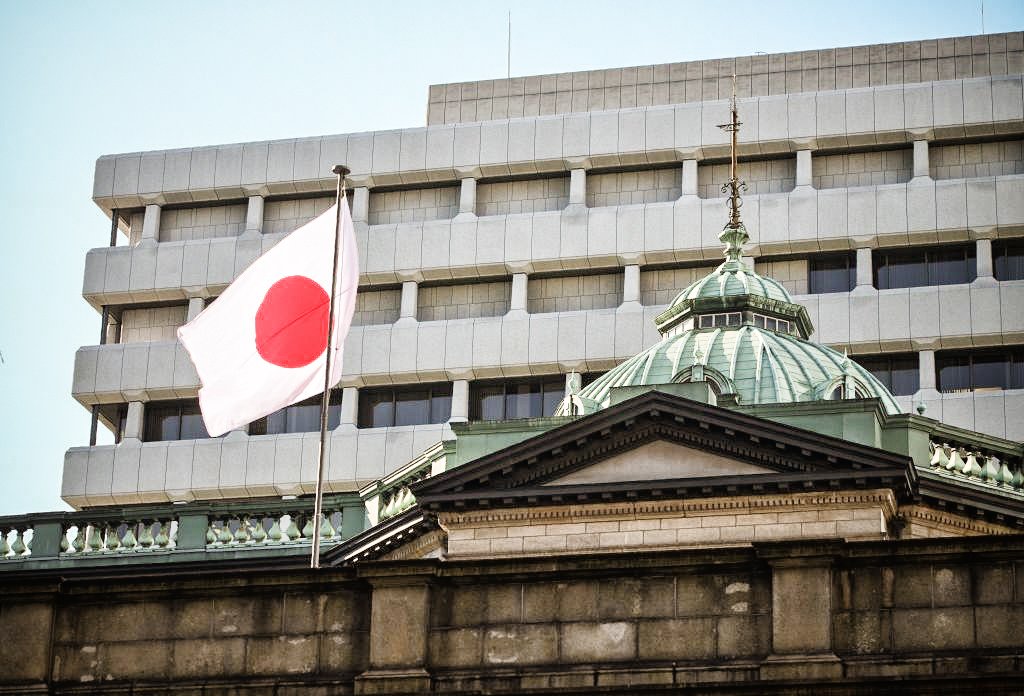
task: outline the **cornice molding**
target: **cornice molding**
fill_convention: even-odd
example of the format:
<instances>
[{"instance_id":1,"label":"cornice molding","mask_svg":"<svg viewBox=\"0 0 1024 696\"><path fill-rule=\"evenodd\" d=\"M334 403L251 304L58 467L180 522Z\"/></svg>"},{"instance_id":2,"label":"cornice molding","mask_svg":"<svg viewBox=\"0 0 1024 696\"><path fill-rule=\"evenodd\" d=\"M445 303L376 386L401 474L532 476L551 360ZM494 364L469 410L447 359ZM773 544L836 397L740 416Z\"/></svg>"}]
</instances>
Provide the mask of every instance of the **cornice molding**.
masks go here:
<instances>
[{"instance_id":1,"label":"cornice molding","mask_svg":"<svg viewBox=\"0 0 1024 696\"><path fill-rule=\"evenodd\" d=\"M796 512L809 509L841 509L877 505L881 507L887 519L894 517L897 509L896 495L889 489L871 489L873 490L728 497L690 500L686 499L611 503L576 504L560 506L521 507L457 512L442 512L438 514L438 521L442 528L510 523L527 524L532 522L548 524L572 520L637 519L667 517L684 517L705 513L745 513Z\"/></svg>"}]
</instances>

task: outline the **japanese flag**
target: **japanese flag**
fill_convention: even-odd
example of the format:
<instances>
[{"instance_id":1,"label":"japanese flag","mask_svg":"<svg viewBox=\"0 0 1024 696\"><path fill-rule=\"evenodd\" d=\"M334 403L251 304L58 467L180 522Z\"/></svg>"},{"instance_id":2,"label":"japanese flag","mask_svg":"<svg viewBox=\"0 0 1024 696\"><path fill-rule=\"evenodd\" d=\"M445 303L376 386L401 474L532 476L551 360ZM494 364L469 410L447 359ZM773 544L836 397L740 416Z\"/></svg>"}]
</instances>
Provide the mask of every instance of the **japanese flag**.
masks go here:
<instances>
[{"instance_id":1,"label":"japanese flag","mask_svg":"<svg viewBox=\"0 0 1024 696\"><path fill-rule=\"evenodd\" d=\"M188 353L200 378L199 403L208 433L212 438L323 391L337 205L333 207L286 237L250 265L215 301L192 321L178 329L177 336ZM348 206L342 203L339 232L339 265L334 309L335 319L332 341L331 385L336 385L342 375L342 345L353 317L358 281L358 260L353 226Z\"/></svg>"}]
</instances>

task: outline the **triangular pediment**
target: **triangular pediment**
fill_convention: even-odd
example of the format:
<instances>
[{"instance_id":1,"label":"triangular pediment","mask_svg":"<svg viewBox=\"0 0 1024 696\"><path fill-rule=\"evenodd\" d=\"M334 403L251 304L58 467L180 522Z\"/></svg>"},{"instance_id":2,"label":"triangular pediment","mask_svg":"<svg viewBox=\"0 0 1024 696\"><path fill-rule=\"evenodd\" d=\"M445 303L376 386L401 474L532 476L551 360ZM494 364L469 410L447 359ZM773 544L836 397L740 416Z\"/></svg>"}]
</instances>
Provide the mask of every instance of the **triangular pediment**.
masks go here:
<instances>
[{"instance_id":1,"label":"triangular pediment","mask_svg":"<svg viewBox=\"0 0 1024 696\"><path fill-rule=\"evenodd\" d=\"M656 440L553 479L542 485L549 486L634 482L639 481L661 481L710 477L739 476L777 473L771 469L700 449L662 440Z\"/></svg>"},{"instance_id":2,"label":"triangular pediment","mask_svg":"<svg viewBox=\"0 0 1024 696\"><path fill-rule=\"evenodd\" d=\"M450 471L414 484L411 488L422 509L434 510L569 503L666 497L704 497L742 495L746 492L832 490L872 485L908 490L915 473L907 457L661 392L651 391L476 459Z\"/></svg>"}]
</instances>

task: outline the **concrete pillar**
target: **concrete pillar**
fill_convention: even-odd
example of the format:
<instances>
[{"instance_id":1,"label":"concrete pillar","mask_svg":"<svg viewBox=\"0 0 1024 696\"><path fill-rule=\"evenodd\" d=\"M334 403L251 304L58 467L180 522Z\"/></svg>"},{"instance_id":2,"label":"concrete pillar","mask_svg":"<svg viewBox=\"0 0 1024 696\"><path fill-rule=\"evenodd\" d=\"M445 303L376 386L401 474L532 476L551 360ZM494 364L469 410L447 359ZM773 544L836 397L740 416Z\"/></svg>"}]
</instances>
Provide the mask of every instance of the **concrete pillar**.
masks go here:
<instances>
[{"instance_id":1,"label":"concrete pillar","mask_svg":"<svg viewBox=\"0 0 1024 696\"><path fill-rule=\"evenodd\" d=\"M994 284L995 282L991 239L976 239L976 263L977 277L975 281L976 284Z\"/></svg>"},{"instance_id":2,"label":"concrete pillar","mask_svg":"<svg viewBox=\"0 0 1024 696\"><path fill-rule=\"evenodd\" d=\"M344 387L342 391L342 399L340 413L340 421L339 426L356 426L358 417L358 388L354 387Z\"/></svg>"},{"instance_id":3,"label":"concrete pillar","mask_svg":"<svg viewBox=\"0 0 1024 696\"><path fill-rule=\"evenodd\" d=\"M415 281L405 281L402 285L400 308L400 320L409 320L414 321L417 319L418 307L418 283Z\"/></svg>"},{"instance_id":4,"label":"concrete pillar","mask_svg":"<svg viewBox=\"0 0 1024 696\"><path fill-rule=\"evenodd\" d=\"M459 199L459 215L476 215L476 196L477 180L472 177L462 178Z\"/></svg>"},{"instance_id":5,"label":"concrete pillar","mask_svg":"<svg viewBox=\"0 0 1024 696\"><path fill-rule=\"evenodd\" d=\"M772 572L772 654L761 664L762 676L771 679L837 679L842 677L842 663L833 651L832 640L833 583L832 574L832 561L825 549L796 549L790 557L775 556L778 550L769 550L767 555L774 556L768 559Z\"/></svg>"},{"instance_id":6,"label":"concrete pillar","mask_svg":"<svg viewBox=\"0 0 1024 696\"><path fill-rule=\"evenodd\" d=\"M872 250L869 248L858 248L856 251L856 285L858 289L873 289L873 273Z\"/></svg>"},{"instance_id":7,"label":"concrete pillar","mask_svg":"<svg viewBox=\"0 0 1024 696\"><path fill-rule=\"evenodd\" d=\"M193 297L189 299L187 317L187 321L189 322L196 318L201 313L205 307L205 300L200 297Z\"/></svg>"},{"instance_id":8,"label":"concrete pillar","mask_svg":"<svg viewBox=\"0 0 1024 696\"><path fill-rule=\"evenodd\" d=\"M161 213L162 207L157 204L148 204L145 209L142 234L139 244L144 244L155 243L159 241L159 234Z\"/></svg>"},{"instance_id":9,"label":"concrete pillar","mask_svg":"<svg viewBox=\"0 0 1024 696\"><path fill-rule=\"evenodd\" d=\"M796 154L796 168L795 187L808 186L812 186L812 155L811 150L799 150Z\"/></svg>"},{"instance_id":10,"label":"concrete pillar","mask_svg":"<svg viewBox=\"0 0 1024 696\"><path fill-rule=\"evenodd\" d=\"M468 380L462 379L453 381L453 386L451 406L451 413L449 422L454 423L468 422L469 396L469 384Z\"/></svg>"},{"instance_id":11,"label":"concrete pillar","mask_svg":"<svg viewBox=\"0 0 1024 696\"><path fill-rule=\"evenodd\" d=\"M930 177L929 164L929 144L927 140L915 140L913 143L913 177Z\"/></svg>"},{"instance_id":12,"label":"concrete pillar","mask_svg":"<svg viewBox=\"0 0 1024 696\"><path fill-rule=\"evenodd\" d=\"M353 192L352 217L354 222L368 222L369 195L369 191L368 187L354 187Z\"/></svg>"},{"instance_id":13,"label":"concrete pillar","mask_svg":"<svg viewBox=\"0 0 1024 696\"><path fill-rule=\"evenodd\" d=\"M368 569L364 575L372 588L370 614L369 669L355 678L355 692L364 694L383 693L426 693L431 691L431 676L426 672L433 576L426 573L387 576ZM396 631L395 617L401 617L401 629Z\"/></svg>"},{"instance_id":14,"label":"concrete pillar","mask_svg":"<svg viewBox=\"0 0 1024 696\"><path fill-rule=\"evenodd\" d=\"M630 303L640 303L640 265L628 265L624 267L623 304Z\"/></svg>"},{"instance_id":15,"label":"concrete pillar","mask_svg":"<svg viewBox=\"0 0 1024 696\"><path fill-rule=\"evenodd\" d=\"M245 228L243 236L258 236L262 234L264 214L264 197L260 195L253 195L248 197L248 202L246 216Z\"/></svg>"},{"instance_id":16,"label":"concrete pillar","mask_svg":"<svg viewBox=\"0 0 1024 696\"><path fill-rule=\"evenodd\" d=\"M512 275L512 285L510 303L510 311L526 311L528 298L528 275L525 273L516 273Z\"/></svg>"},{"instance_id":17,"label":"concrete pillar","mask_svg":"<svg viewBox=\"0 0 1024 696\"><path fill-rule=\"evenodd\" d=\"M129 402L124 431L122 434L122 442L130 439L141 440L144 429L144 403L139 401Z\"/></svg>"},{"instance_id":18,"label":"concrete pillar","mask_svg":"<svg viewBox=\"0 0 1024 696\"><path fill-rule=\"evenodd\" d=\"M586 205L586 170L581 168L571 170L570 177L569 205Z\"/></svg>"},{"instance_id":19,"label":"concrete pillar","mask_svg":"<svg viewBox=\"0 0 1024 696\"><path fill-rule=\"evenodd\" d=\"M687 159L682 162L681 193L684 196L698 194L698 164L696 159Z\"/></svg>"},{"instance_id":20,"label":"concrete pillar","mask_svg":"<svg viewBox=\"0 0 1024 696\"><path fill-rule=\"evenodd\" d=\"M935 352L932 350L922 350L918 352L919 358L919 390L933 392L937 390L937 378L935 364Z\"/></svg>"}]
</instances>

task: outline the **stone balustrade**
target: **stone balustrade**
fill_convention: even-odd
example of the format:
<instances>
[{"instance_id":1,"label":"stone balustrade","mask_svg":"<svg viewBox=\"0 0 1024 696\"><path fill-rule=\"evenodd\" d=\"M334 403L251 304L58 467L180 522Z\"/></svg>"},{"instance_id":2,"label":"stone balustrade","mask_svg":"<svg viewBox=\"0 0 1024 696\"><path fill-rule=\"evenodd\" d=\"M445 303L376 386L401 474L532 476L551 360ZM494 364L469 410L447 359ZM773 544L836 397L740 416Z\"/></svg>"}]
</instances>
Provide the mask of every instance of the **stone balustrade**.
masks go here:
<instances>
[{"instance_id":1,"label":"stone balustrade","mask_svg":"<svg viewBox=\"0 0 1024 696\"><path fill-rule=\"evenodd\" d=\"M313 539L313 500L308 498L278 499L155 507L94 508L81 512L58 512L0 518L0 567L32 563L46 565L69 562L83 563L146 562L144 557L170 553L171 560L188 561L201 560L206 553L244 552L307 553ZM326 546L354 536L363 530L363 508L358 496L329 494L324 497L324 517L320 529L321 542Z\"/></svg>"}]
</instances>

